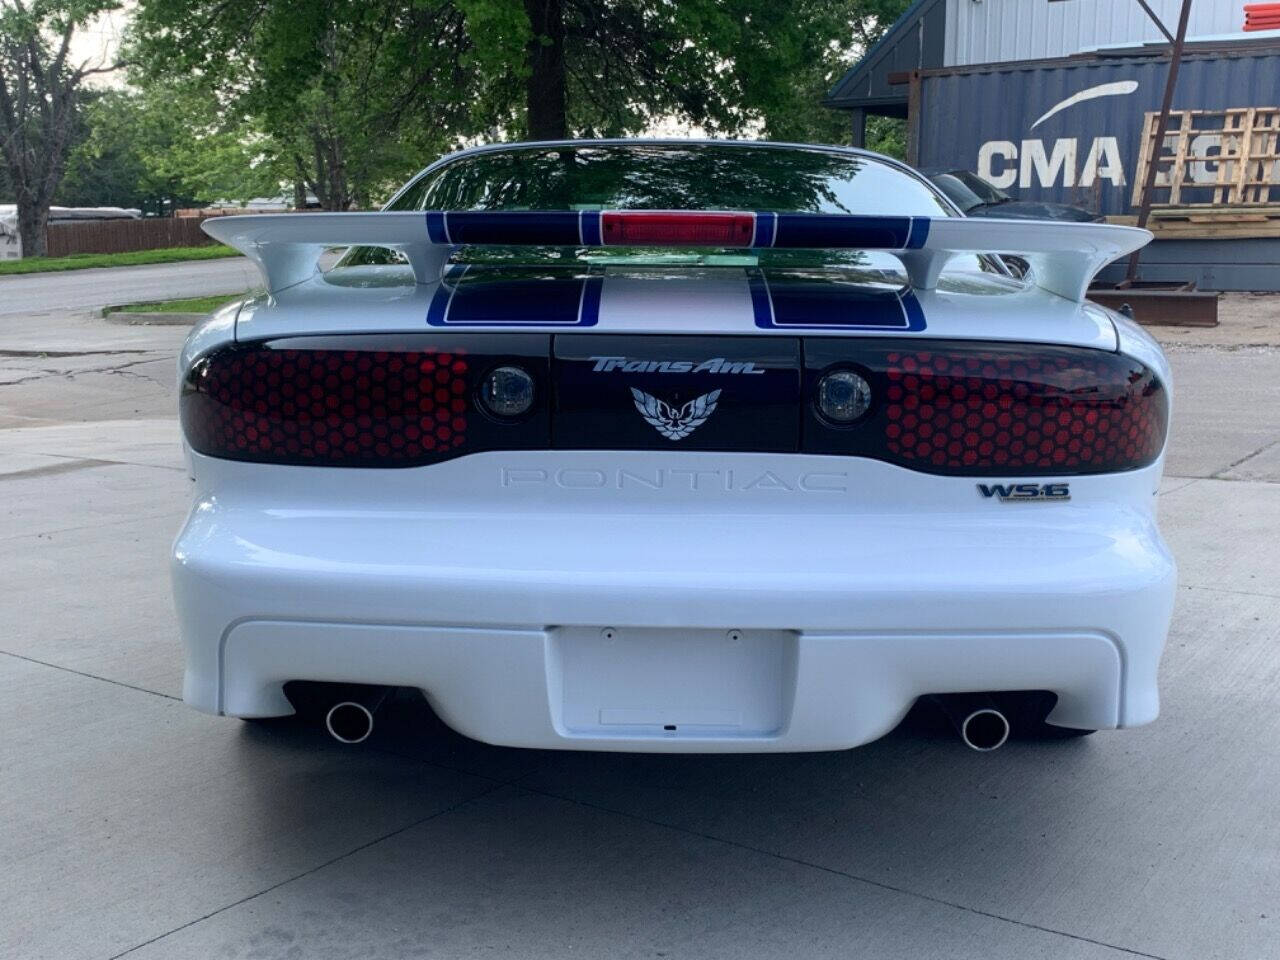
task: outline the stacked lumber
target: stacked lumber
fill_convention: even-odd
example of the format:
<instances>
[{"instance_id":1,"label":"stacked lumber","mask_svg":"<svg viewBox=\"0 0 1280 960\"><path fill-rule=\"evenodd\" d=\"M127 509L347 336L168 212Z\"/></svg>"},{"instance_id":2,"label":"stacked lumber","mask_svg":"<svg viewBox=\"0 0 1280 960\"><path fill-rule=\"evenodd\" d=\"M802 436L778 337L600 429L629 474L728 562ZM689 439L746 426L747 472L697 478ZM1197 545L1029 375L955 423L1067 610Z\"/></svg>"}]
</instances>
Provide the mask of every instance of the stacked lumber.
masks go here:
<instances>
[{"instance_id":1,"label":"stacked lumber","mask_svg":"<svg viewBox=\"0 0 1280 960\"><path fill-rule=\"evenodd\" d=\"M1280 203L1276 204L1215 208L1206 206L1152 207L1147 226L1157 237L1165 239L1221 239L1280 238ZM1130 225L1136 224L1136 216L1124 216L1108 217L1108 222Z\"/></svg>"}]
</instances>

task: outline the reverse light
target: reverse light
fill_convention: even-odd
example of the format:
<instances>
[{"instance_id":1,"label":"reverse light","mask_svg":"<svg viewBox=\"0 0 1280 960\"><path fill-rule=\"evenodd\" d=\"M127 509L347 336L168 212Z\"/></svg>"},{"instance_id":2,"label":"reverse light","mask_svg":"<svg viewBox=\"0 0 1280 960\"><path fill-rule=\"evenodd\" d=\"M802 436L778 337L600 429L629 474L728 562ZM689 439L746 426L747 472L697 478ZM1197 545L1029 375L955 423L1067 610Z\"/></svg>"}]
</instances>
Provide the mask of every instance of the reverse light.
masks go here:
<instances>
[{"instance_id":1,"label":"reverse light","mask_svg":"<svg viewBox=\"0 0 1280 960\"><path fill-rule=\"evenodd\" d=\"M523 416L533 408L535 396L535 385L533 377L521 368L513 366L500 366L487 374L483 380L479 392L480 402L488 412L501 419L511 419Z\"/></svg>"},{"instance_id":2,"label":"reverse light","mask_svg":"<svg viewBox=\"0 0 1280 960\"><path fill-rule=\"evenodd\" d=\"M844 425L851 424L864 416L871 406L871 388L866 379L853 370L837 370L823 376L817 387L817 407L822 416L833 423Z\"/></svg>"}]
</instances>

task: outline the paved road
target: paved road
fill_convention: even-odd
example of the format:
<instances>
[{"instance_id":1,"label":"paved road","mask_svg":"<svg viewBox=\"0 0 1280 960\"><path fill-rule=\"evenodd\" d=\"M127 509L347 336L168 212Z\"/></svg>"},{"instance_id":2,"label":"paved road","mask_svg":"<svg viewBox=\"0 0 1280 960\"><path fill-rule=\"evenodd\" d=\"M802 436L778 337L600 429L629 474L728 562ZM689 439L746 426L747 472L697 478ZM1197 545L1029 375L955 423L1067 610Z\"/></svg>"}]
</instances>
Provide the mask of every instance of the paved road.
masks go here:
<instances>
[{"instance_id":1,"label":"paved road","mask_svg":"<svg viewBox=\"0 0 1280 960\"><path fill-rule=\"evenodd\" d=\"M240 293L259 283L259 275L250 262L241 257L215 260L121 268L93 269L0 277L0 316L34 315L58 311L93 310L122 303Z\"/></svg>"},{"instance_id":2,"label":"paved road","mask_svg":"<svg viewBox=\"0 0 1280 960\"><path fill-rule=\"evenodd\" d=\"M419 701L397 699L365 748L342 749L299 722L254 726L194 713L180 703L181 667L166 572L167 551L191 493L177 454L171 362L182 332L51 318L1 331L0 500L0 958L336 958L340 957L841 958L984 960L1267 960L1280 956L1280 432L1280 348L1180 345L1171 351L1177 379L1177 421L1160 511L1182 573L1174 625L1163 667L1164 713L1156 725L1059 744L1015 743L990 756L968 753L926 713L875 744L850 752L791 756L679 757L542 753L485 747L448 732ZM48 343L92 342L50 357Z\"/></svg>"}]
</instances>

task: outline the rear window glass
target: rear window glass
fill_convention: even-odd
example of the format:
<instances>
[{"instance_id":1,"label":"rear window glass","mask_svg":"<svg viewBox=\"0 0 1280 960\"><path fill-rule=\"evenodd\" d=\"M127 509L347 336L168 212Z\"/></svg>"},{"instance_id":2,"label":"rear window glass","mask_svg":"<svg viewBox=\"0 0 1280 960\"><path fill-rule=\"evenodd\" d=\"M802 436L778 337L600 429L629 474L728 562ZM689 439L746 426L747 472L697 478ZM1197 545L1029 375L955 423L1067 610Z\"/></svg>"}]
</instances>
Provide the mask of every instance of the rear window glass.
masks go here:
<instances>
[{"instance_id":1,"label":"rear window glass","mask_svg":"<svg viewBox=\"0 0 1280 960\"><path fill-rule=\"evenodd\" d=\"M417 178L388 205L389 210L485 210L489 211L633 209L720 210L875 215L952 216L954 211L931 184L889 163L865 155L812 148L743 144L692 143L688 144L599 144L553 147L517 147L464 155ZM510 247L461 247L452 252L449 262L500 264L564 262L674 266L810 265L855 270L871 282L901 285L906 279L897 257L878 251L824 250L708 250L676 252L670 249ZM352 248L339 266L398 262L400 257L382 248ZM947 271L1005 272L989 258L965 256L952 259Z\"/></svg>"},{"instance_id":2,"label":"rear window glass","mask_svg":"<svg viewBox=\"0 0 1280 960\"><path fill-rule=\"evenodd\" d=\"M809 149L719 144L686 145L608 145L554 148L526 148L479 153L463 157L421 177L388 207L397 210L426 209L465 210L716 209L880 215L946 215L951 213L928 184L890 165L866 156Z\"/></svg>"}]
</instances>

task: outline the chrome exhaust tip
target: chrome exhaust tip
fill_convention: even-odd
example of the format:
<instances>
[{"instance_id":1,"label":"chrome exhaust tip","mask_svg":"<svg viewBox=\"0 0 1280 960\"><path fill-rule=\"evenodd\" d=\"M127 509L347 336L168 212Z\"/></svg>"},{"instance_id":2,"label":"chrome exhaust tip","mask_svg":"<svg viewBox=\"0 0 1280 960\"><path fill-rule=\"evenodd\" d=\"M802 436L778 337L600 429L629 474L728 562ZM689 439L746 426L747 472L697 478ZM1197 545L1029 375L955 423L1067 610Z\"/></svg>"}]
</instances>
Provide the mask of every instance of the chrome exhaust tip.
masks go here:
<instances>
[{"instance_id":1,"label":"chrome exhaust tip","mask_svg":"<svg viewBox=\"0 0 1280 960\"><path fill-rule=\"evenodd\" d=\"M341 701L330 708L325 717L325 725L328 732L335 740L348 745L361 743L371 735L374 724L373 713L369 708L355 701Z\"/></svg>"},{"instance_id":2,"label":"chrome exhaust tip","mask_svg":"<svg viewBox=\"0 0 1280 960\"><path fill-rule=\"evenodd\" d=\"M970 748L979 752L992 752L1005 744L1010 732L1010 728L1007 718L996 708L982 708L973 712L963 719L960 730L961 740Z\"/></svg>"},{"instance_id":3,"label":"chrome exhaust tip","mask_svg":"<svg viewBox=\"0 0 1280 960\"><path fill-rule=\"evenodd\" d=\"M978 752L991 752L1004 745L1010 735L1010 724L1004 713L998 709L990 697L984 694L946 694L934 698L946 714L965 745Z\"/></svg>"}]
</instances>

